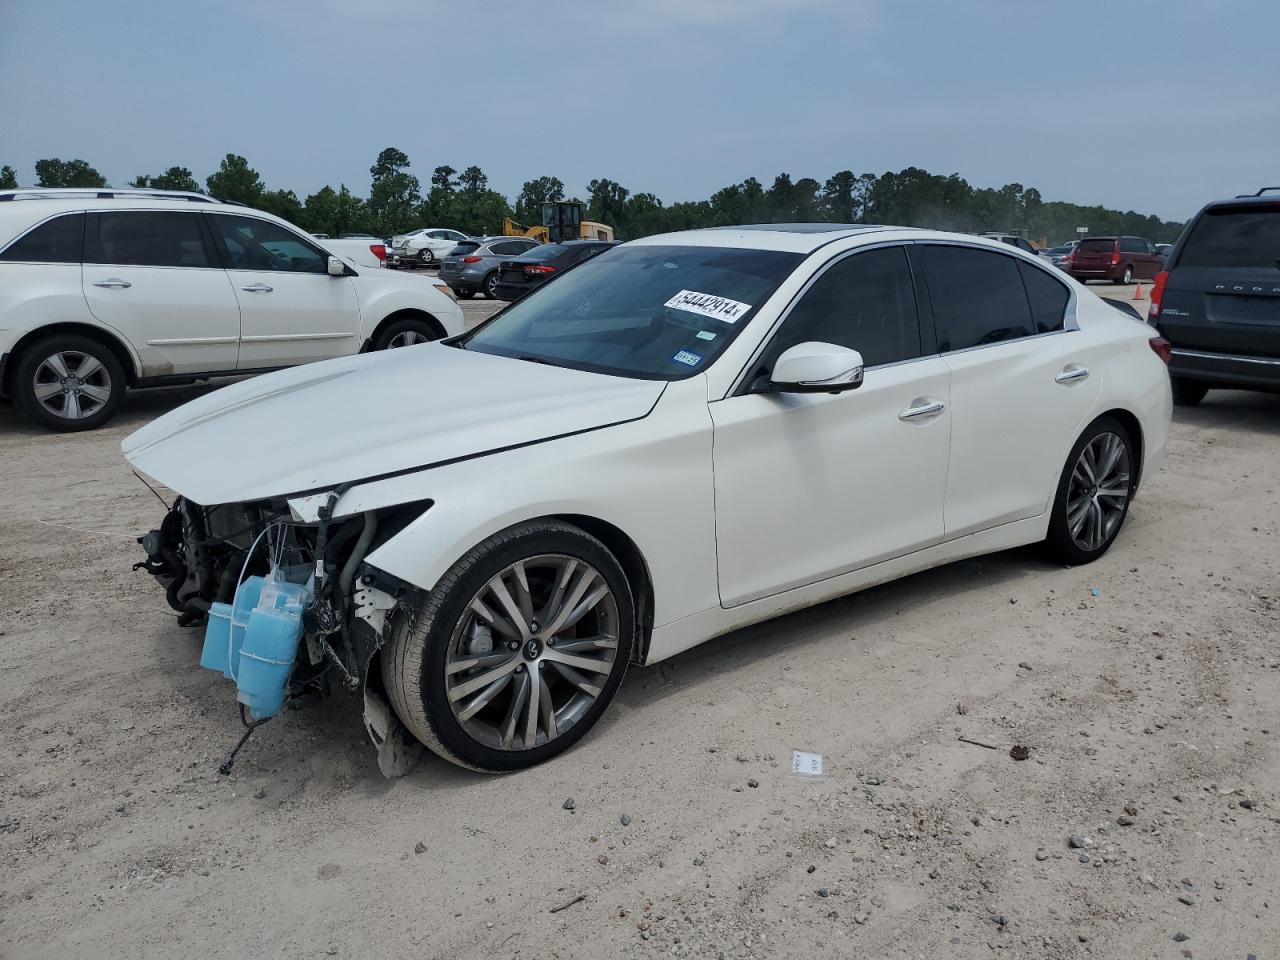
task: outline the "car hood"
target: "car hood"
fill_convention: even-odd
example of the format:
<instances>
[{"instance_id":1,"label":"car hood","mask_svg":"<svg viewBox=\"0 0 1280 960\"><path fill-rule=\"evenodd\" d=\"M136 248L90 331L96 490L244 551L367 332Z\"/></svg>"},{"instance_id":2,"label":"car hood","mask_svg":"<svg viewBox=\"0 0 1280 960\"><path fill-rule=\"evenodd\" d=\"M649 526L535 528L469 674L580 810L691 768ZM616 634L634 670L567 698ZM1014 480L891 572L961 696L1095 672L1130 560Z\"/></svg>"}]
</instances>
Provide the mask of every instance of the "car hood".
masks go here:
<instances>
[{"instance_id":1,"label":"car hood","mask_svg":"<svg viewBox=\"0 0 1280 960\"><path fill-rule=\"evenodd\" d=\"M236 383L181 406L126 437L121 452L133 467L195 502L207 505L254 500L329 488L342 483L421 468L641 418L651 412L666 383L608 376L474 352L434 343L306 365Z\"/></svg>"}]
</instances>

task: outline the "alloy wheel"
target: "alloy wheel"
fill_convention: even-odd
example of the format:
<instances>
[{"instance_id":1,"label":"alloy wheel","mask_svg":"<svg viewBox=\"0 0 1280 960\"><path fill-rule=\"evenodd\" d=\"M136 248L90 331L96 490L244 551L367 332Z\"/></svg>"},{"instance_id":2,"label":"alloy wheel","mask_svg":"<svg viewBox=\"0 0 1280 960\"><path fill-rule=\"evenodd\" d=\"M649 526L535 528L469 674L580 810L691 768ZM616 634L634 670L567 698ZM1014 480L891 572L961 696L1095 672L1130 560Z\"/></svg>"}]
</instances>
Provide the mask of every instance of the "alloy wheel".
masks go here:
<instances>
[{"instance_id":1,"label":"alloy wheel","mask_svg":"<svg viewBox=\"0 0 1280 960\"><path fill-rule=\"evenodd\" d=\"M1081 550L1096 551L1106 544L1115 533L1123 519L1131 493L1130 455L1126 442L1114 432L1103 432L1094 437L1081 451L1071 475L1067 499L1067 528L1073 541Z\"/></svg>"},{"instance_id":2,"label":"alloy wheel","mask_svg":"<svg viewBox=\"0 0 1280 960\"><path fill-rule=\"evenodd\" d=\"M445 660L445 688L450 711L468 736L484 746L505 751L529 750L560 738L582 718L600 696L616 665L619 623L618 604L604 577L594 566L577 558L556 553L526 558L504 567L475 594L453 631Z\"/></svg>"},{"instance_id":3,"label":"alloy wheel","mask_svg":"<svg viewBox=\"0 0 1280 960\"><path fill-rule=\"evenodd\" d=\"M65 420L79 420L95 415L111 398L113 386L109 372L104 364L92 355L81 351L65 350L47 356L37 367L34 375L33 390L36 400L50 413Z\"/></svg>"},{"instance_id":4,"label":"alloy wheel","mask_svg":"<svg viewBox=\"0 0 1280 960\"><path fill-rule=\"evenodd\" d=\"M410 329L402 331L391 338L387 343L387 348L390 349L415 345L430 342L430 337L417 330Z\"/></svg>"}]
</instances>

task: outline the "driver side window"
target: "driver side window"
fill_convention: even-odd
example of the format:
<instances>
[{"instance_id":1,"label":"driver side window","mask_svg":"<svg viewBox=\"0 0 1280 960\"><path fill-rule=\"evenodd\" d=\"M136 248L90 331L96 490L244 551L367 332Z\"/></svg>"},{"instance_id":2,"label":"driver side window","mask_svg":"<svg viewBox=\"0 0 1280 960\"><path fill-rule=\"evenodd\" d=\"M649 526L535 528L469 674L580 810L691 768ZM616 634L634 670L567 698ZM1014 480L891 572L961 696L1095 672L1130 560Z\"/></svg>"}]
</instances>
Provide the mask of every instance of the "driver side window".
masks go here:
<instances>
[{"instance_id":1,"label":"driver side window","mask_svg":"<svg viewBox=\"0 0 1280 960\"><path fill-rule=\"evenodd\" d=\"M274 223L241 215L209 214L214 234L223 249L229 269L325 274L327 270L327 257L296 234Z\"/></svg>"},{"instance_id":2,"label":"driver side window","mask_svg":"<svg viewBox=\"0 0 1280 960\"><path fill-rule=\"evenodd\" d=\"M805 293L788 315L766 354L766 363L769 368L782 352L798 343L816 341L847 347L861 352L866 367L919 357L922 351L918 314L911 274L904 247L889 247L849 255L826 269Z\"/></svg>"}]
</instances>

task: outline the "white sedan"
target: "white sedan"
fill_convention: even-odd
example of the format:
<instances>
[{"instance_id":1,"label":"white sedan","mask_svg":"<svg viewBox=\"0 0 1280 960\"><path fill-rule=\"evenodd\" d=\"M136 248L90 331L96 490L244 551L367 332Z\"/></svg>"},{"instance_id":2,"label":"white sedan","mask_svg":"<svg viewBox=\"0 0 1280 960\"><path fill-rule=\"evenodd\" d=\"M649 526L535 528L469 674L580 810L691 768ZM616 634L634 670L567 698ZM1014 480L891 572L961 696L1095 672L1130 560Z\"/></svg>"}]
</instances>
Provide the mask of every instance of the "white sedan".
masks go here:
<instances>
[{"instance_id":1,"label":"white sedan","mask_svg":"<svg viewBox=\"0 0 1280 960\"><path fill-rule=\"evenodd\" d=\"M522 768L557 755L583 736L609 705L629 663L652 664L735 628L958 559L1036 542L1070 565L1095 560L1114 543L1139 486L1161 463L1171 412L1167 342L1040 260L998 241L917 229L783 225L702 230L634 240L567 272L467 335L410 349L342 359L239 383L173 411L123 441L127 460L181 495L162 527L145 538L149 565L188 620L235 600L245 571L269 578L297 563L310 580L290 693L329 675L362 692L383 771L401 769L419 741L456 763L490 772Z\"/></svg>"},{"instance_id":2,"label":"white sedan","mask_svg":"<svg viewBox=\"0 0 1280 960\"><path fill-rule=\"evenodd\" d=\"M448 254L459 242L468 239L467 235L455 230L442 228L419 228L406 234L393 236L388 249L388 255L392 262L398 265L409 262L425 265L436 262Z\"/></svg>"}]
</instances>

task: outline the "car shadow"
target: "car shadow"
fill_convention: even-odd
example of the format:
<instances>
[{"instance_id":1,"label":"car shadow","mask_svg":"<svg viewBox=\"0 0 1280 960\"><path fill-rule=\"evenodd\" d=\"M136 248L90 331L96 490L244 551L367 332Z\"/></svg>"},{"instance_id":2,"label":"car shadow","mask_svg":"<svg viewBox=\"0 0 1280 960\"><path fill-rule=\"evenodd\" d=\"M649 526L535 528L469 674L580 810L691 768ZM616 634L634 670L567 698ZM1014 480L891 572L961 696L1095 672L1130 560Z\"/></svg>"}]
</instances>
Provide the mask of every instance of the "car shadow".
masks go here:
<instances>
[{"instance_id":1,"label":"car shadow","mask_svg":"<svg viewBox=\"0 0 1280 960\"><path fill-rule=\"evenodd\" d=\"M128 433L186 403L243 378L228 378L194 384L127 391L115 416L99 430L87 431L92 434L108 431ZM22 436L52 435L56 433L36 424L24 415L11 400L0 401L0 433Z\"/></svg>"},{"instance_id":2,"label":"car shadow","mask_svg":"<svg viewBox=\"0 0 1280 960\"><path fill-rule=\"evenodd\" d=\"M1280 394L1254 391L1211 389L1197 406L1174 406L1174 417L1177 421L1201 428L1211 428L1237 433L1280 435Z\"/></svg>"}]
</instances>

